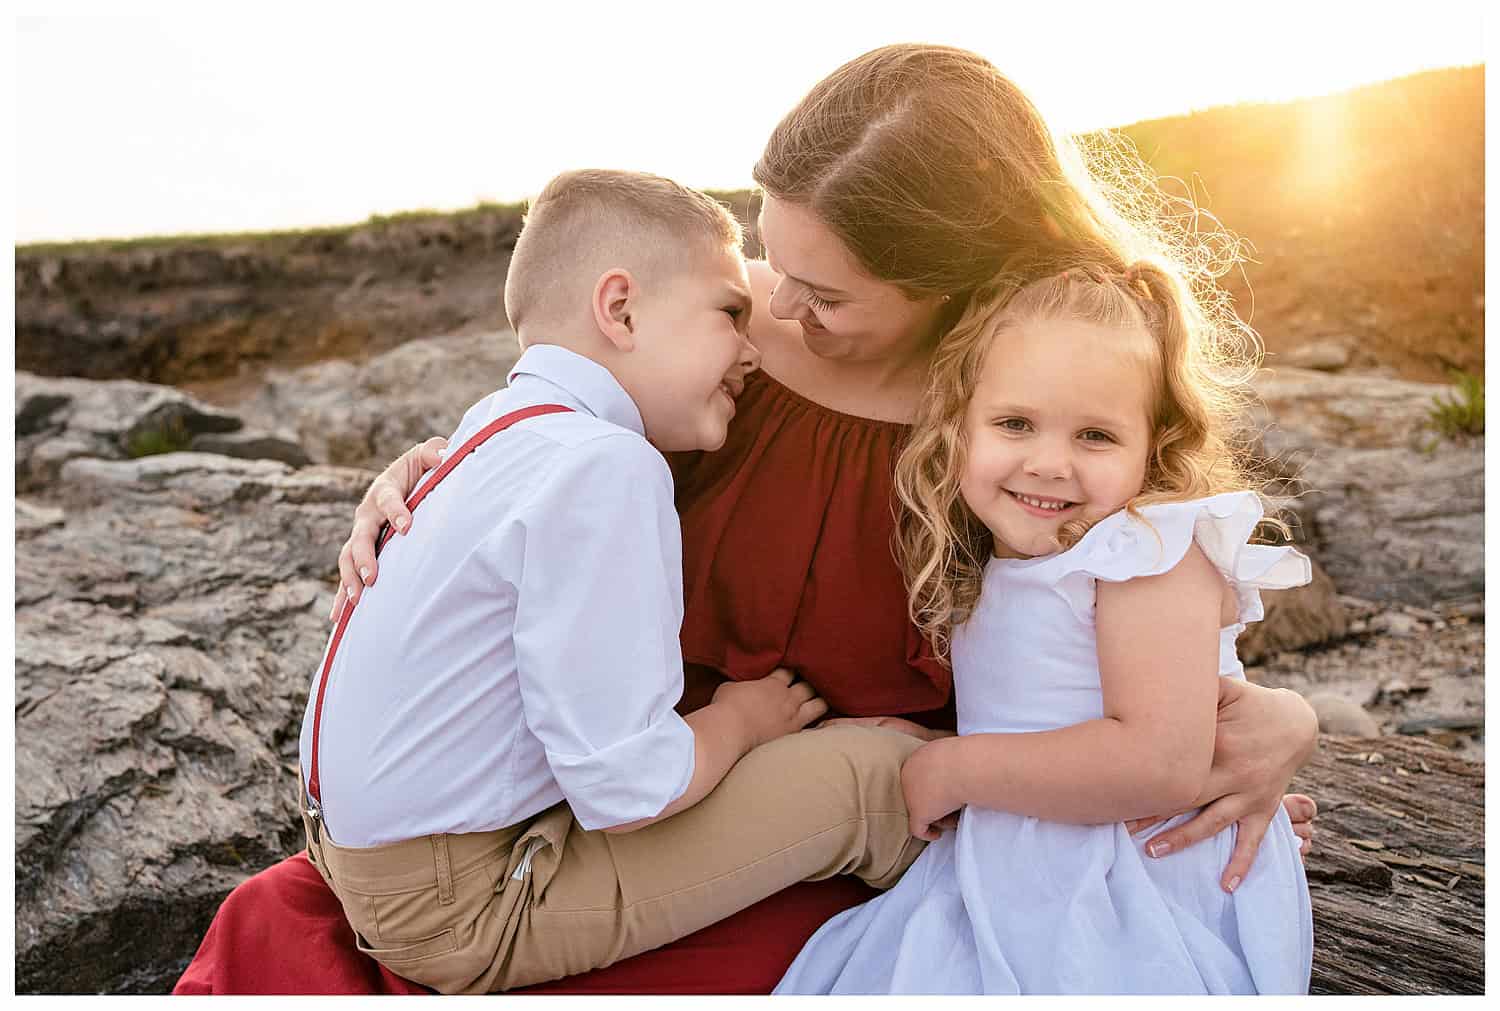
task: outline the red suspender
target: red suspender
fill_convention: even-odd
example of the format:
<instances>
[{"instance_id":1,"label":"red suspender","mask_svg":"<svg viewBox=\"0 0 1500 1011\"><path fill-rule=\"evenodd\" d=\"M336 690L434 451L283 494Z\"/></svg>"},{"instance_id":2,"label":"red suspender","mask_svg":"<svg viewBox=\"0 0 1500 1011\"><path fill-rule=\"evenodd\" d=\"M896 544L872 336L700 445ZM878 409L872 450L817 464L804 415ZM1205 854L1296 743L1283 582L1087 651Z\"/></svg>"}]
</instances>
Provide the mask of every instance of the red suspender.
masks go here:
<instances>
[{"instance_id":1,"label":"red suspender","mask_svg":"<svg viewBox=\"0 0 1500 1011\"><path fill-rule=\"evenodd\" d=\"M570 412L571 408L553 404L529 407L507 414L485 426L454 452L433 473L430 479L407 500L407 508L413 512L430 491L441 481L464 459L492 436L519 422L534 417L555 413ZM321 718L328 679L335 654L354 610L354 603L346 601L338 624L333 634L322 669L315 707L311 748L311 767L307 787L308 795L315 807L321 808L319 773L319 753ZM377 555L396 531L388 526L376 545Z\"/></svg>"}]
</instances>

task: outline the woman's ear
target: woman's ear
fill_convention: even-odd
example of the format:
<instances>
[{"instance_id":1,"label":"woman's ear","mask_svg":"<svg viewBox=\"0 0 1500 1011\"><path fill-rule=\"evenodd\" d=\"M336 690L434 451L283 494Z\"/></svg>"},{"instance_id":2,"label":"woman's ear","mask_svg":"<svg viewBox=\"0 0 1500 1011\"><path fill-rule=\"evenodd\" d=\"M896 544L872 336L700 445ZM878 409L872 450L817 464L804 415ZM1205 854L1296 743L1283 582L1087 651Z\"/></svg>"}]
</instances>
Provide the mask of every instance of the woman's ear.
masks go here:
<instances>
[{"instance_id":1,"label":"woman's ear","mask_svg":"<svg viewBox=\"0 0 1500 1011\"><path fill-rule=\"evenodd\" d=\"M627 352L633 350L635 342L632 314L639 290L631 274L623 268L612 268L600 276L594 288L591 306L596 324L600 331L618 350Z\"/></svg>"}]
</instances>

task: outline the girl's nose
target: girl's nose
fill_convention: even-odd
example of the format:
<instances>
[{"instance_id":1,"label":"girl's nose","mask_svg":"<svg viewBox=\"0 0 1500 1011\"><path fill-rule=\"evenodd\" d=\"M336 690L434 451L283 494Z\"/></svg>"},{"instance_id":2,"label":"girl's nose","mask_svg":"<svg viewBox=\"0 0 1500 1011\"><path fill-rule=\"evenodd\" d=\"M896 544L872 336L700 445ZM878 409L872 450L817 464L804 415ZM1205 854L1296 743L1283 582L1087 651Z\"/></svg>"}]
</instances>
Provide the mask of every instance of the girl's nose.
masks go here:
<instances>
[{"instance_id":1,"label":"girl's nose","mask_svg":"<svg viewBox=\"0 0 1500 1011\"><path fill-rule=\"evenodd\" d=\"M1043 439L1036 442L1032 453L1027 457L1026 468L1028 473L1042 479L1066 479L1072 475L1071 459L1066 446L1057 444L1054 440Z\"/></svg>"}]
</instances>

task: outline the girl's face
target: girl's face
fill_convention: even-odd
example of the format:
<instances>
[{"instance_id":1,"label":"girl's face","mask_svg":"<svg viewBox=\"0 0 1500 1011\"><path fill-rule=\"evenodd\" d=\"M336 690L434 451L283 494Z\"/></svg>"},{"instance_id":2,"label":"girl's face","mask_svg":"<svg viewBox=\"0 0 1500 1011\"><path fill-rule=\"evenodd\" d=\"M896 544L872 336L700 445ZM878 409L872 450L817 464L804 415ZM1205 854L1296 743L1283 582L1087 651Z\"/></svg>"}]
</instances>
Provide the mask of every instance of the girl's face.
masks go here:
<instances>
[{"instance_id":1,"label":"girl's face","mask_svg":"<svg viewBox=\"0 0 1500 1011\"><path fill-rule=\"evenodd\" d=\"M1151 438L1148 417L1154 342L1147 332L1071 320L1015 322L994 337L965 416L966 461L960 484L962 499L994 536L996 556L1030 557L1056 552L1060 525L1075 518L1094 522L1122 508L1143 486Z\"/></svg>"},{"instance_id":2,"label":"girl's face","mask_svg":"<svg viewBox=\"0 0 1500 1011\"><path fill-rule=\"evenodd\" d=\"M773 317L800 323L807 348L821 358L853 362L872 362L909 355L931 335L942 302L938 296L913 301L894 285L869 276L838 236L814 212L798 204L778 200L766 194L763 201L758 227L771 269L780 276L767 308Z\"/></svg>"}]
</instances>

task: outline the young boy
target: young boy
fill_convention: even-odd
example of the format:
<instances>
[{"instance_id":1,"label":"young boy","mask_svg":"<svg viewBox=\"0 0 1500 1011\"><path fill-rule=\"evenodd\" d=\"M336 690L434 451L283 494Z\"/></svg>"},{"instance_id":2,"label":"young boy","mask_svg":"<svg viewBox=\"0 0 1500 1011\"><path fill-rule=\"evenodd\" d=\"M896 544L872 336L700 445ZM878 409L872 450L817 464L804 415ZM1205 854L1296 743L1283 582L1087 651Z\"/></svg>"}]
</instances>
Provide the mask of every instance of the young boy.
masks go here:
<instances>
[{"instance_id":1,"label":"young boy","mask_svg":"<svg viewBox=\"0 0 1500 1011\"><path fill-rule=\"evenodd\" d=\"M760 358L745 336L751 304L737 221L712 199L657 176L588 170L554 178L532 205L509 268L505 308L524 350L506 387L471 407L450 442L449 456L409 530L382 553L381 577L340 625L313 686L300 740L309 856L338 896L361 948L396 973L449 993L507 989L597 968L683 936L800 880L852 872L879 888L891 885L921 848L908 834L898 769L919 741L899 733L845 726L798 734L827 707L788 672L721 686L708 707L680 718L681 547L670 472L660 451L720 448L745 378ZM512 423L467 455L460 448L478 431L520 409L551 407Z\"/></svg>"}]
</instances>

